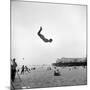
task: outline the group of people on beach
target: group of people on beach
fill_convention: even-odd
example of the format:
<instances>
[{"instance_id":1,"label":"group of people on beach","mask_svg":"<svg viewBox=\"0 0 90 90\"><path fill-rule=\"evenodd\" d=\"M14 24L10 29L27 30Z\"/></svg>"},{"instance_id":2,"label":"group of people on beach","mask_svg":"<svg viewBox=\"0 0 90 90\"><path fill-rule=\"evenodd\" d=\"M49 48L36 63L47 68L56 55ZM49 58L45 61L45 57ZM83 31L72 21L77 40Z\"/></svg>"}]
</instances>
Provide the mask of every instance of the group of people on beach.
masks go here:
<instances>
[{"instance_id":1,"label":"group of people on beach","mask_svg":"<svg viewBox=\"0 0 90 90\"><path fill-rule=\"evenodd\" d=\"M15 59L11 60L11 79L13 83L15 79L16 71L18 73L20 70L21 69L16 70L17 64L15 60L17 59L13 58ZM34 66L32 69L31 67L31 69L24 65L22 65L21 70L20 74L24 74L26 72L30 73L31 70L35 70ZM55 67L54 74L54 76L59 76L60 75L60 71ZM47 67L47 70L51 70L51 67Z\"/></svg>"},{"instance_id":2,"label":"group of people on beach","mask_svg":"<svg viewBox=\"0 0 90 90\"><path fill-rule=\"evenodd\" d=\"M25 74L23 73L26 72L30 73L30 69L26 66L23 65L21 68L21 74Z\"/></svg>"},{"instance_id":3,"label":"group of people on beach","mask_svg":"<svg viewBox=\"0 0 90 90\"><path fill-rule=\"evenodd\" d=\"M16 59L14 58L12 59L11 60L11 78L12 82L14 82L16 74L17 71L17 74L20 70L21 69L16 69L17 67ZM30 70L27 66L23 65L22 64L21 70L21 74L25 74L23 73L26 72L30 73Z\"/></svg>"}]
</instances>

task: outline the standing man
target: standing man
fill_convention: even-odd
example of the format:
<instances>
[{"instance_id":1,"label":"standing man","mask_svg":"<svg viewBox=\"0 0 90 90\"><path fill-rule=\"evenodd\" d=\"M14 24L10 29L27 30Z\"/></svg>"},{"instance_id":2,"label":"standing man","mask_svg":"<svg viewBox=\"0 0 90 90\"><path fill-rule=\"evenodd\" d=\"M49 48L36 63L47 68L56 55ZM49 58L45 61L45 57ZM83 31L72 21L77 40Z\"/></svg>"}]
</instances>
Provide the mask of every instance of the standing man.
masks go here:
<instances>
[{"instance_id":1,"label":"standing man","mask_svg":"<svg viewBox=\"0 0 90 90\"><path fill-rule=\"evenodd\" d=\"M17 63L14 61L17 59L14 58L11 63L11 79L13 83L15 79L16 71Z\"/></svg>"}]
</instances>

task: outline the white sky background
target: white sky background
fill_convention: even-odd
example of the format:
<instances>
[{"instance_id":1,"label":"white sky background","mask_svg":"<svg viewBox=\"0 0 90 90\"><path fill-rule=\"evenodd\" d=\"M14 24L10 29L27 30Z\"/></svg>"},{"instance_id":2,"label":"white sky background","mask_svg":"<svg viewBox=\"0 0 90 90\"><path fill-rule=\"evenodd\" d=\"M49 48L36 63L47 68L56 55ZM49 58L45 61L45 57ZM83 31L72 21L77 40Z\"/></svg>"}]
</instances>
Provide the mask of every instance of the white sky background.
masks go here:
<instances>
[{"instance_id":1,"label":"white sky background","mask_svg":"<svg viewBox=\"0 0 90 90\"><path fill-rule=\"evenodd\" d=\"M11 4L11 27L12 37L11 41L12 49L12 58L16 58L18 63L21 64L46 64L50 63L55 62L57 58L66 57L85 57L86 55L86 6L73 5L59 4L41 3L28 2L24 2L12 1ZM41 40L37 34L40 28L41 25L43 29L42 33L45 37L54 39L52 43L46 43ZM24 58L24 60L21 59Z\"/></svg>"}]
</instances>

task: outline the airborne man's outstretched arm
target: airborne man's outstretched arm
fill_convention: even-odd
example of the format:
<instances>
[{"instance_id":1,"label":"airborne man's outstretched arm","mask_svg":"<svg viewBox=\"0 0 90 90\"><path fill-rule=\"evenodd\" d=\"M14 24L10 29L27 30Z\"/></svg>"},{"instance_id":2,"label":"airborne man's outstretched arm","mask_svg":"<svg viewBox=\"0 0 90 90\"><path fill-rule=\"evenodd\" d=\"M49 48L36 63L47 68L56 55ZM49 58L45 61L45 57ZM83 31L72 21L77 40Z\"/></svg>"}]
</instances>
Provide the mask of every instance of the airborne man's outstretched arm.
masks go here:
<instances>
[{"instance_id":1,"label":"airborne man's outstretched arm","mask_svg":"<svg viewBox=\"0 0 90 90\"><path fill-rule=\"evenodd\" d=\"M42 27L40 27L40 29L38 33L39 36L41 36Z\"/></svg>"}]
</instances>

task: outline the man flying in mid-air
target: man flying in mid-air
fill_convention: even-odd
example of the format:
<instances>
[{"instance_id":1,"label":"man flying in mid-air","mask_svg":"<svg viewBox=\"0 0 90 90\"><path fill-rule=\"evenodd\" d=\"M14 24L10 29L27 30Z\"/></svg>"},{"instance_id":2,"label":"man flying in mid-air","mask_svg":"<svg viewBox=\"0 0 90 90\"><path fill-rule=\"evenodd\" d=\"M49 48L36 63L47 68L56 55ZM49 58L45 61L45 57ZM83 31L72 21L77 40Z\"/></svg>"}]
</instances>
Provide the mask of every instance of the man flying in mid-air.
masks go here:
<instances>
[{"instance_id":1,"label":"man flying in mid-air","mask_svg":"<svg viewBox=\"0 0 90 90\"><path fill-rule=\"evenodd\" d=\"M41 26L40 29L38 33L37 33L40 38L45 42L48 43L46 42L50 42L50 44L53 40L52 39L48 39L44 37L45 36L41 34L42 28Z\"/></svg>"}]
</instances>

